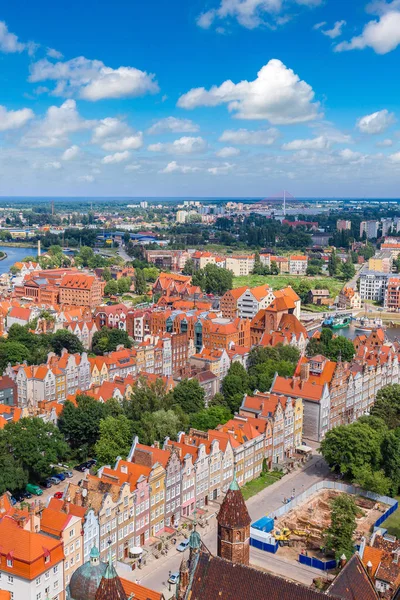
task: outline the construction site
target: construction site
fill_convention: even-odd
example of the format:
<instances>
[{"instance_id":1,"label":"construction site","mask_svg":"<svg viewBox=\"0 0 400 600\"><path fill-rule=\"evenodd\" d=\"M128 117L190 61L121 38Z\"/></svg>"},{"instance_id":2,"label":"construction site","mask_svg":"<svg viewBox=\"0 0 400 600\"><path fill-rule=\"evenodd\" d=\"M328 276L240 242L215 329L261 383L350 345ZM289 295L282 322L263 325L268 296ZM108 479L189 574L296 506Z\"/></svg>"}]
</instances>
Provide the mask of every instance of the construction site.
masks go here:
<instances>
[{"instance_id":1,"label":"construction site","mask_svg":"<svg viewBox=\"0 0 400 600\"><path fill-rule=\"evenodd\" d=\"M295 559L301 553L318 558L323 559L324 531L330 526L331 504L332 500L343 492L325 489L317 492L311 496L305 501L275 520L273 535L280 545L279 554L284 555L288 558ZM355 537L356 544L360 542L362 537L370 537L375 521L390 507L388 505L360 496L353 496L360 513L356 517L357 526Z\"/></svg>"}]
</instances>

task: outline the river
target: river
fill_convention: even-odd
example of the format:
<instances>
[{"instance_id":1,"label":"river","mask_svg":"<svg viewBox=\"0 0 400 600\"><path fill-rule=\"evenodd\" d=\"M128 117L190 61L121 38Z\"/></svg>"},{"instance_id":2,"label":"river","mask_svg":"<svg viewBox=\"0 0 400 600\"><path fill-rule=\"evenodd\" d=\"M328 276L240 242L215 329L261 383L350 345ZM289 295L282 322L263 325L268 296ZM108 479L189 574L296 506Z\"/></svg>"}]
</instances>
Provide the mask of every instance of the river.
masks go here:
<instances>
[{"instance_id":1,"label":"river","mask_svg":"<svg viewBox=\"0 0 400 600\"><path fill-rule=\"evenodd\" d=\"M11 267L15 262L20 261L27 256L37 256L37 249L34 247L20 247L0 246L0 251L4 252L8 255L5 259L0 261L0 274L8 272Z\"/></svg>"}]
</instances>

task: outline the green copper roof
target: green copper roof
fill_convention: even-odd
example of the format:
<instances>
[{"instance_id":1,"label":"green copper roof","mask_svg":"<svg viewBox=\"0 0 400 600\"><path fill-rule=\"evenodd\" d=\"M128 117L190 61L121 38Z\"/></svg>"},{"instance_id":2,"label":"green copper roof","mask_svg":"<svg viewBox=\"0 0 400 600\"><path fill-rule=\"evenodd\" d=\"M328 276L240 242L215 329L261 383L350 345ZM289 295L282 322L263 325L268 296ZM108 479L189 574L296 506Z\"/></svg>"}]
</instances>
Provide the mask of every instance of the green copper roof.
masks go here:
<instances>
[{"instance_id":1,"label":"green copper roof","mask_svg":"<svg viewBox=\"0 0 400 600\"><path fill-rule=\"evenodd\" d=\"M236 472L234 472L234 476L232 481L229 487L230 490L236 491L240 490L240 488L237 481L236 476Z\"/></svg>"},{"instance_id":2,"label":"green copper roof","mask_svg":"<svg viewBox=\"0 0 400 600\"><path fill-rule=\"evenodd\" d=\"M95 546L93 546L90 553L90 558L98 558L100 557L100 553L97 547Z\"/></svg>"},{"instance_id":3,"label":"green copper roof","mask_svg":"<svg viewBox=\"0 0 400 600\"><path fill-rule=\"evenodd\" d=\"M201 546L201 537L199 533L198 533L195 528L191 533L189 539L189 545L190 549L195 550L199 549Z\"/></svg>"}]
</instances>

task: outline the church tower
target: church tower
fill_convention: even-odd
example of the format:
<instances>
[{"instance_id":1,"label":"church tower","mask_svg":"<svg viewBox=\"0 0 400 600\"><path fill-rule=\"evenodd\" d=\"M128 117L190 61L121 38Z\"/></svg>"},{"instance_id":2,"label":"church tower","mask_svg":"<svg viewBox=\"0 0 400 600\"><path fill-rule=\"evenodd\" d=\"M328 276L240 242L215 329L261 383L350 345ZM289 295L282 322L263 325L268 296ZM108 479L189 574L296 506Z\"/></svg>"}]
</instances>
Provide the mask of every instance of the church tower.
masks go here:
<instances>
[{"instance_id":1,"label":"church tower","mask_svg":"<svg viewBox=\"0 0 400 600\"><path fill-rule=\"evenodd\" d=\"M236 477L234 477L217 516L218 528L218 556L236 563L249 565L250 531L251 520L244 499L237 482Z\"/></svg>"}]
</instances>

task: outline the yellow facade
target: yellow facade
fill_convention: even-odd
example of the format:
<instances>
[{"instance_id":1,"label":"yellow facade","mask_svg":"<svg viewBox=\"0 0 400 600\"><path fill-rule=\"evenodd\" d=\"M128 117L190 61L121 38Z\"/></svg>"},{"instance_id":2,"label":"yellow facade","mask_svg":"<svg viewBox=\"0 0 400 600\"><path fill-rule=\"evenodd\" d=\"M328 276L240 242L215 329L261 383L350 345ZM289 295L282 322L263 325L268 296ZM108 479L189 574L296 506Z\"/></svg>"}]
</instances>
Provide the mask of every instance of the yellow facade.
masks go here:
<instances>
[{"instance_id":1,"label":"yellow facade","mask_svg":"<svg viewBox=\"0 0 400 600\"><path fill-rule=\"evenodd\" d=\"M149 477L150 495L150 534L153 538L161 533L165 526L164 516L165 498L165 482L166 472L160 463L156 463L153 467Z\"/></svg>"}]
</instances>

